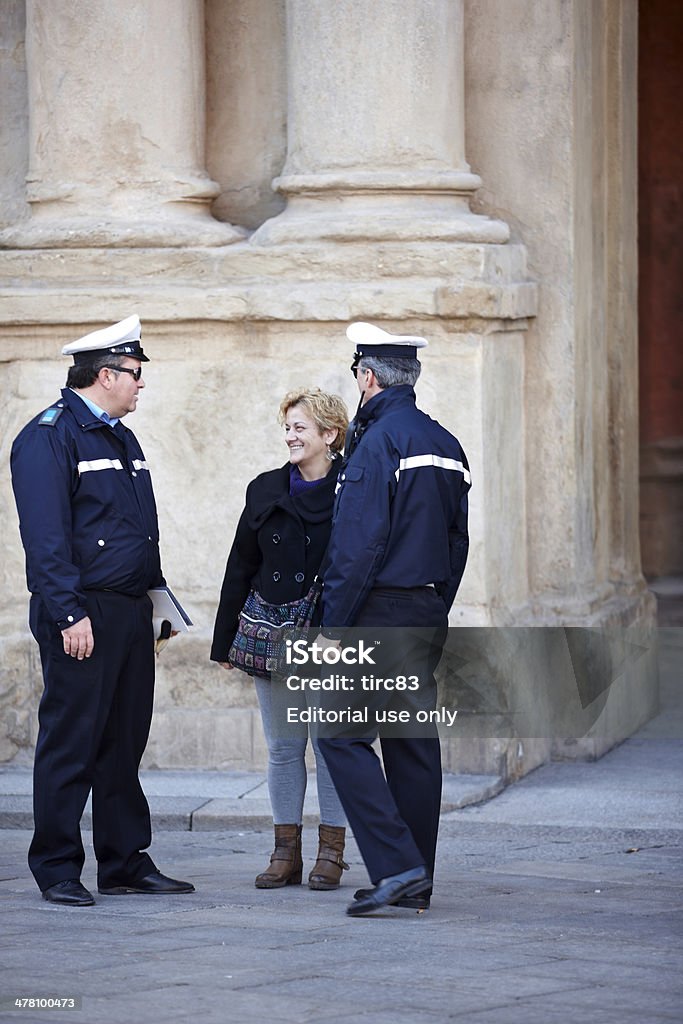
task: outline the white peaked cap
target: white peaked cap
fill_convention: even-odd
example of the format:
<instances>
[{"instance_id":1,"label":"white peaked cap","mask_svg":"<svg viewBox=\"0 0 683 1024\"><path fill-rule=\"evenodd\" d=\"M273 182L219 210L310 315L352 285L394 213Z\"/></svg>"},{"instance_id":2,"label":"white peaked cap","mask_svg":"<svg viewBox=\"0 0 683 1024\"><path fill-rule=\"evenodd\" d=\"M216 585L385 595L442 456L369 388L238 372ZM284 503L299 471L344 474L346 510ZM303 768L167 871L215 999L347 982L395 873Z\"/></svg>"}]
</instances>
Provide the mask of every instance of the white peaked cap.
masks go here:
<instances>
[{"instance_id":1,"label":"white peaked cap","mask_svg":"<svg viewBox=\"0 0 683 1024\"><path fill-rule=\"evenodd\" d=\"M79 361L91 354L97 352L102 352L120 355L127 355L144 361L148 361L140 346L141 332L141 326L139 316L135 314L117 323L103 329L92 332L62 347L62 355L77 357L82 357Z\"/></svg>"},{"instance_id":2,"label":"white peaked cap","mask_svg":"<svg viewBox=\"0 0 683 1024\"><path fill-rule=\"evenodd\" d=\"M428 341L422 337L407 335L393 335L374 325L364 322L354 322L346 328L346 337L355 344L359 350L363 350L369 354L373 348L379 353L379 347L399 347L399 351L393 354L400 355L400 347L415 349L423 348L428 345Z\"/></svg>"}]
</instances>

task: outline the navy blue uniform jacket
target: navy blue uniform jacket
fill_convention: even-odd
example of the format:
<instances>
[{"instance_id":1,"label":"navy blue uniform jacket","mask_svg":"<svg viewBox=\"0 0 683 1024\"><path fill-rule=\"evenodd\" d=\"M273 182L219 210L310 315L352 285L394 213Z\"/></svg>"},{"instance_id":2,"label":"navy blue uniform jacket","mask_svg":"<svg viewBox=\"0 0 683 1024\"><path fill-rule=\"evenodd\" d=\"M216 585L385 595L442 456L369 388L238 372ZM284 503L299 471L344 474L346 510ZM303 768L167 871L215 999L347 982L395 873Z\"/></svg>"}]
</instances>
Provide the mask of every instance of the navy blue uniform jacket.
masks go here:
<instances>
[{"instance_id":1,"label":"navy blue uniform jacket","mask_svg":"<svg viewBox=\"0 0 683 1024\"><path fill-rule=\"evenodd\" d=\"M162 585L157 514L149 470L141 448L132 432L119 423L119 437L112 428L96 417L76 393L64 388L61 401L52 407L52 416L37 415L14 440L11 457L12 481L19 513L21 537L25 549L28 589L40 597L60 630L87 616L84 591L104 589L141 597L149 588Z\"/></svg>"},{"instance_id":2,"label":"navy blue uniform jacket","mask_svg":"<svg viewBox=\"0 0 683 1024\"><path fill-rule=\"evenodd\" d=\"M468 551L467 515L470 478L467 460L457 439L434 420L416 408L414 389L408 385L390 387L371 398L360 410L346 437L351 437L348 462L340 472L329 551L329 567L324 573L323 626L342 627L353 625L372 588L391 587L411 588L434 583L447 608L451 607L464 570Z\"/></svg>"}]
</instances>

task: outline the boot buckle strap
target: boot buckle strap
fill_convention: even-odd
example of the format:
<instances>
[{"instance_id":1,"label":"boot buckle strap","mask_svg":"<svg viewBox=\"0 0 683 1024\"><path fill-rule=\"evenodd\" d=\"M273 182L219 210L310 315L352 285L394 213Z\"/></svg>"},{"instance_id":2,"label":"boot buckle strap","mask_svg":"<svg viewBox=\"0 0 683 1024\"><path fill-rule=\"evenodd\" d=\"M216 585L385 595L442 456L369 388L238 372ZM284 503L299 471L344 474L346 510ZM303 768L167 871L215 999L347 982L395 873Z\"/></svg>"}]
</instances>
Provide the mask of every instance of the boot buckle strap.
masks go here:
<instances>
[{"instance_id":1,"label":"boot buckle strap","mask_svg":"<svg viewBox=\"0 0 683 1024\"><path fill-rule=\"evenodd\" d=\"M341 867L345 870L349 870L349 865L344 861L341 853L324 848L319 850L317 857L317 861L326 861Z\"/></svg>"}]
</instances>

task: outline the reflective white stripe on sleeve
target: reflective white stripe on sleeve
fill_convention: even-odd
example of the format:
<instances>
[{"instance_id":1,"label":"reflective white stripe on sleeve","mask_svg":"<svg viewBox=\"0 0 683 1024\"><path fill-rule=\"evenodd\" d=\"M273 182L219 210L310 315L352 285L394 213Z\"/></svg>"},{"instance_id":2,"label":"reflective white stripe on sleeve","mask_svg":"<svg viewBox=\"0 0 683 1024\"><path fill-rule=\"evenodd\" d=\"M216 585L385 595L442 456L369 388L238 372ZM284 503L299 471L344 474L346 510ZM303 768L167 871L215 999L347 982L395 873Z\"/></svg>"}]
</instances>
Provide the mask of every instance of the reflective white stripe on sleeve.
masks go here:
<instances>
[{"instance_id":1,"label":"reflective white stripe on sleeve","mask_svg":"<svg viewBox=\"0 0 683 1024\"><path fill-rule=\"evenodd\" d=\"M108 469L122 470L123 468L121 461L117 459L113 460L105 459L100 459L96 460L78 462L78 471L80 476L85 472L105 470Z\"/></svg>"},{"instance_id":2,"label":"reflective white stripe on sleeve","mask_svg":"<svg viewBox=\"0 0 683 1024\"><path fill-rule=\"evenodd\" d=\"M149 471L149 467L146 461L135 459L137 460L133 460L133 466L135 470L139 470L143 469Z\"/></svg>"},{"instance_id":3,"label":"reflective white stripe on sleeve","mask_svg":"<svg viewBox=\"0 0 683 1024\"><path fill-rule=\"evenodd\" d=\"M419 468L430 466L447 470L461 472L465 481L469 484L471 483L471 477L469 472L460 461L431 454L412 456L400 460L399 467L395 473L396 479L398 482L400 472L404 470Z\"/></svg>"}]
</instances>

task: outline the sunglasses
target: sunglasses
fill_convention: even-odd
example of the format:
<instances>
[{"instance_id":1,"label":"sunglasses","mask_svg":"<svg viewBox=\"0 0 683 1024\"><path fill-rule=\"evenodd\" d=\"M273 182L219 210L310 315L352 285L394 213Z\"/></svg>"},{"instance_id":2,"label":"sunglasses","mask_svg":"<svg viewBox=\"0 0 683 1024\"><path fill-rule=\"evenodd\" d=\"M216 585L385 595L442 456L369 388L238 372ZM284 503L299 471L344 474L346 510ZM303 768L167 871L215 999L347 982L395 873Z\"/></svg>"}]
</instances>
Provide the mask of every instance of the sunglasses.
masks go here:
<instances>
[{"instance_id":1,"label":"sunglasses","mask_svg":"<svg viewBox=\"0 0 683 1024\"><path fill-rule=\"evenodd\" d=\"M120 367L113 367L109 366L105 368L107 368L114 372L125 372L133 376L133 377L136 382L140 380L142 375L142 367L138 367L134 369L130 368Z\"/></svg>"}]
</instances>

